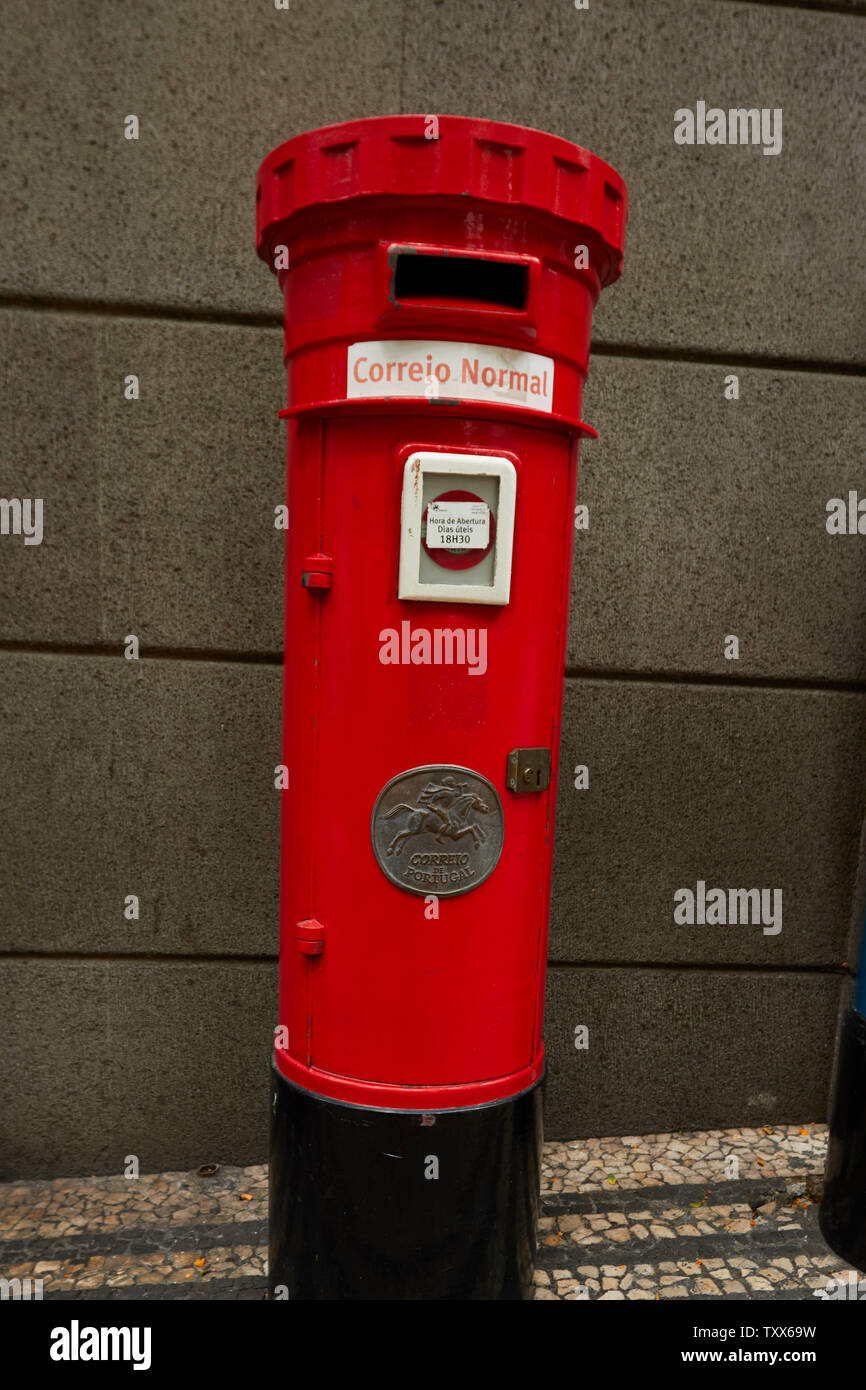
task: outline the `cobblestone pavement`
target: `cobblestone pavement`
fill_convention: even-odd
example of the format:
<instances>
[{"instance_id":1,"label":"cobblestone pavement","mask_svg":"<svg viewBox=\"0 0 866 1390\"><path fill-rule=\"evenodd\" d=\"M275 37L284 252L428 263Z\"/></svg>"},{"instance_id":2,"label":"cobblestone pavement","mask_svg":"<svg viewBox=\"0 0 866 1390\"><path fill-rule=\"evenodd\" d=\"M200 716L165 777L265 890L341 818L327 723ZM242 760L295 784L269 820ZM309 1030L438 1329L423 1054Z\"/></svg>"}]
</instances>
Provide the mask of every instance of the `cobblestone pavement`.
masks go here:
<instances>
[{"instance_id":1,"label":"cobblestone pavement","mask_svg":"<svg viewBox=\"0 0 866 1390\"><path fill-rule=\"evenodd\" d=\"M834 1279L848 1282L849 1270L825 1245L816 1226L826 1139L826 1126L810 1125L582 1140L545 1145L536 1287L537 1300L812 1299ZM168 1173L129 1179L120 1176L0 1184L0 1278L41 1280L44 1299L264 1298L266 1290L267 1174L265 1166L219 1169L211 1175Z\"/></svg>"}]
</instances>

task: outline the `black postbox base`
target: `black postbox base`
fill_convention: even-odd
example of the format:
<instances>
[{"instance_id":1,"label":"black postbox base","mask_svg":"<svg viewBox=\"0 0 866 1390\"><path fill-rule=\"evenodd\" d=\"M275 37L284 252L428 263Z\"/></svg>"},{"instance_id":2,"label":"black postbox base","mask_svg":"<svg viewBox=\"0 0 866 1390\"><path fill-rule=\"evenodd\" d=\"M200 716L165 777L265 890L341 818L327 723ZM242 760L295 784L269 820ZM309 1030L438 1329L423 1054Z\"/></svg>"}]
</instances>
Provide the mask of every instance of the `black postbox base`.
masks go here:
<instances>
[{"instance_id":1,"label":"black postbox base","mask_svg":"<svg viewBox=\"0 0 866 1390\"><path fill-rule=\"evenodd\" d=\"M842 1027L834 1109L832 1116L823 1196L819 1210L820 1228L828 1244L853 1267L866 1271L866 1019L852 1009Z\"/></svg>"},{"instance_id":2,"label":"black postbox base","mask_svg":"<svg viewBox=\"0 0 866 1390\"><path fill-rule=\"evenodd\" d=\"M483 1106L429 1113L368 1109L324 1099L290 1083L272 1066L270 1165L270 1284L272 1300L516 1300L532 1298L542 1135L542 1084L508 1100Z\"/></svg>"}]
</instances>

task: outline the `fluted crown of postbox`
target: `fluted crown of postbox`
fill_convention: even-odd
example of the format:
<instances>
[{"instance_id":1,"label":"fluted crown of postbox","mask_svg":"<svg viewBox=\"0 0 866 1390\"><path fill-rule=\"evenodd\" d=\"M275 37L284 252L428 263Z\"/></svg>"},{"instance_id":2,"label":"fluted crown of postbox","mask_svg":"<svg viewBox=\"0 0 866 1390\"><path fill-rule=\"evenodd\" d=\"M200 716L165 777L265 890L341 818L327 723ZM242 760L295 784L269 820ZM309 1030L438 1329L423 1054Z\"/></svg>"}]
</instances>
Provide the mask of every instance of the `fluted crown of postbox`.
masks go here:
<instances>
[{"instance_id":1,"label":"fluted crown of postbox","mask_svg":"<svg viewBox=\"0 0 866 1390\"><path fill-rule=\"evenodd\" d=\"M601 286L612 284L621 273L627 212L627 192L622 178L610 165L589 151L562 138L512 124L455 116L407 115L364 119L325 127L296 136L273 150L259 167L257 182L257 246L259 255L272 264L272 247L288 220L315 207L365 198L388 197L417 200L462 199L538 212L593 231L607 252L605 266L599 267Z\"/></svg>"}]
</instances>

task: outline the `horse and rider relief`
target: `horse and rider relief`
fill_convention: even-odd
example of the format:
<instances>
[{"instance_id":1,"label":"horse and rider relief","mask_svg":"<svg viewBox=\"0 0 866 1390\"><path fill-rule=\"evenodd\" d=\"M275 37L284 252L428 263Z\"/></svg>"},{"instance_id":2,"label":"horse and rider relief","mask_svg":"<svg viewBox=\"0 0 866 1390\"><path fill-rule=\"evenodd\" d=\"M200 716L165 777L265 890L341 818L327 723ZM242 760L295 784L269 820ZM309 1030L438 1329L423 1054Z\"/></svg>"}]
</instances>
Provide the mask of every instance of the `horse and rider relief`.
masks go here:
<instances>
[{"instance_id":1,"label":"horse and rider relief","mask_svg":"<svg viewBox=\"0 0 866 1390\"><path fill-rule=\"evenodd\" d=\"M413 769L394 778L381 792L374 809L372 831L374 852L382 870L397 885L412 892L433 892L440 896L463 892L485 879L495 866L501 851L504 827L501 802L495 788L487 779L468 769L444 766Z\"/></svg>"}]
</instances>

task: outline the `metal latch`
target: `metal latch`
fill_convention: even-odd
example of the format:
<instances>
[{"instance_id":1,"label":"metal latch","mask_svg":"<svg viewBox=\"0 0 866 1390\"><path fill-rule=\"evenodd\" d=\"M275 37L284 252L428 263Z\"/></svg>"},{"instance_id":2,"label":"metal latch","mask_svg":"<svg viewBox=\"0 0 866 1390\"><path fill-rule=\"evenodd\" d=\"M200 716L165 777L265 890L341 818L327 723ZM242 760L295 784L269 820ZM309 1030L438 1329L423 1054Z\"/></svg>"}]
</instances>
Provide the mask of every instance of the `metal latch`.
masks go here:
<instances>
[{"instance_id":1,"label":"metal latch","mask_svg":"<svg viewBox=\"0 0 866 1390\"><path fill-rule=\"evenodd\" d=\"M516 748L510 752L507 759L506 778L506 786L515 793L536 792L548 789L550 782L551 752L550 748Z\"/></svg>"}]
</instances>

